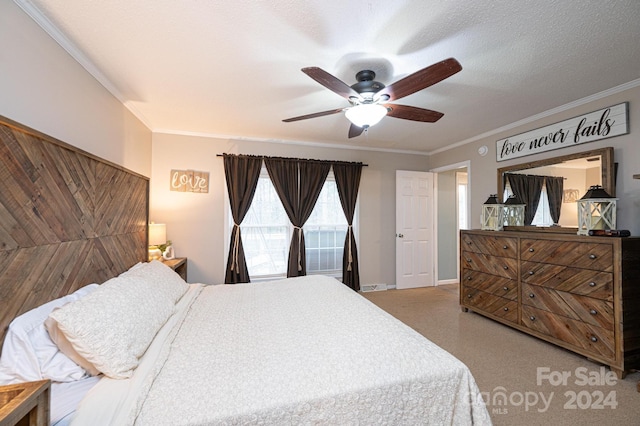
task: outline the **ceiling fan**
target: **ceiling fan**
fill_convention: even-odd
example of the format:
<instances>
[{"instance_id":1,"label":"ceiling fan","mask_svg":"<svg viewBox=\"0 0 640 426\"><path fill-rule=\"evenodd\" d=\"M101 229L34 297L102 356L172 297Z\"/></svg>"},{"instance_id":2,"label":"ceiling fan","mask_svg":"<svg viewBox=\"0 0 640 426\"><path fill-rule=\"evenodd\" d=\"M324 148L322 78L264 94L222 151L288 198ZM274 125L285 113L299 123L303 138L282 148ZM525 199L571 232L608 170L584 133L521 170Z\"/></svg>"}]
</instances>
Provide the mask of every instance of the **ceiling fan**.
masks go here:
<instances>
[{"instance_id":1,"label":"ceiling fan","mask_svg":"<svg viewBox=\"0 0 640 426\"><path fill-rule=\"evenodd\" d=\"M456 59L450 58L418 71L388 86L374 80L376 74L370 70L363 70L356 74L357 83L350 86L339 79L318 67L311 67L303 68L302 72L330 90L348 100L351 106L284 119L284 123L314 118L344 112L346 116L351 122L348 134L349 138L359 136L363 131L376 124L386 115L401 119L423 122L437 122L444 114L436 111L410 106L388 103L419 91L437 83L460 71L462 67Z\"/></svg>"}]
</instances>

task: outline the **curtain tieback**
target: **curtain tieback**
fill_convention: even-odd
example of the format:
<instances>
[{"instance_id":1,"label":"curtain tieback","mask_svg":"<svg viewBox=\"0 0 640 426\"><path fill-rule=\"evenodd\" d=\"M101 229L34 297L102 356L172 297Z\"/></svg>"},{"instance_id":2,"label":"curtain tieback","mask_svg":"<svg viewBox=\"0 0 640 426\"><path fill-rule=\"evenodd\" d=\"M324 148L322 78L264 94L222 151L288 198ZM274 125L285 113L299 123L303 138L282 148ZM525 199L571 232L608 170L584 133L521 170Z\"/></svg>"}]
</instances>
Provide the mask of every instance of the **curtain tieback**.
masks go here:
<instances>
[{"instance_id":1,"label":"curtain tieback","mask_svg":"<svg viewBox=\"0 0 640 426\"><path fill-rule=\"evenodd\" d=\"M232 232L236 230L233 243L232 256L232 260L230 266L230 270L239 273L238 256L239 251L240 233L240 225L234 222L234 228Z\"/></svg>"},{"instance_id":2,"label":"curtain tieback","mask_svg":"<svg viewBox=\"0 0 640 426\"><path fill-rule=\"evenodd\" d=\"M297 265L298 271L302 271L301 256L301 246L302 232L302 228L297 226L293 226L294 230L298 230L298 267Z\"/></svg>"},{"instance_id":3,"label":"curtain tieback","mask_svg":"<svg viewBox=\"0 0 640 426\"><path fill-rule=\"evenodd\" d=\"M349 224L348 227L347 237L348 243L348 258L347 271L351 271L352 269L352 264L353 260L352 253L352 233L353 233L351 224Z\"/></svg>"}]
</instances>

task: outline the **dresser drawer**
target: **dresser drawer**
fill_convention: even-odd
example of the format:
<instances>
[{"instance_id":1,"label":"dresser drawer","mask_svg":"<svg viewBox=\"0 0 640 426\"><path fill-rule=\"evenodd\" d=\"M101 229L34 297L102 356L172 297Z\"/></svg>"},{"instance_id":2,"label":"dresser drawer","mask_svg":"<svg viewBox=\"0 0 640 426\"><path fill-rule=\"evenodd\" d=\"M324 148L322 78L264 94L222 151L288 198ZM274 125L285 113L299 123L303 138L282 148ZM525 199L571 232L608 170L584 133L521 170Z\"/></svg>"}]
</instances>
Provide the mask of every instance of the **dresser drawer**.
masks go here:
<instances>
[{"instance_id":1,"label":"dresser drawer","mask_svg":"<svg viewBox=\"0 0 640 426\"><path fill-rule=\"evenodd\" d=\"M604 300L587 297L533 285L522 284L522 294L521 296L522 304L532 306L570 319L582 321L586 323L613 331L614 327L614 314L613 303Z\"/></svg>"},{"instance_id":2,"label":"dresser drawer","mask_svg":"<svg viewBox=\"0 0 640 426\"><path fill-rule=\"evenodd\" d=\"M521 322L524 326L543 334L560 340L575 347L582 349L594 354L611 359L615 359L614 331L605 329L539 309L526 305L522 306Z\"/></svg>"},{"instance_id":3,"label":"dresser drawer","mask_svg":"<svg viewBox=\"0 0 640 426\"><path fill-rule=\"evenodd\" d=\"M609 301L613 301L613 273L609 272L599 272L587 269L574 268L561 265L544 264L535 262L522 262L520 271L521 283L533 284L590 297Z\"/></svg>"},{"instance_id":4,"label":"dresser drawer","mask_svg":"<svg viewBox=\"0 0 640 426\"><path fill-rule=\"evenodd\" d=\"M517 246L517 239L499 236L487 236L463 233L461 239L461 249L471 252L481 253L489 255L505 257L516 258L518 253Z\"/></svg>"},{"instance_id":5,"label":"dresser drawer","mask_svg":"<svg viewBox=\"0 0 640 426\"><path fill-rule=\"evenodd\" d=\"M580 268L602 271L613 272L613 248L610 244L564 241L537 239L522 239L520 247L520 257L522 261L530 261L560 265L565 265Z\"/></svg>"},{"instance_id":6,"label":"dresser drawer","mask_svg":"<svg viewBox=\"0 0 640 426\"><path fill-rule=\"evenodd\" d=\"M464 251L462 253L461 264L462 268L469 269L507 278L512 279L517 279L518 274L517 269L518 262L517 259L502 257L492 256L480 253Z\"/></svg>"},{"instance_id":7,"label":"dresser drawer","mask_svg":"<svg viewBox=\"0 0 640 426\"><path fill-rule=\"evenodd\" d=\"M485 292L471 287L463 286L462 289L463 306L469 307L472 309L477 309L492 315L514 323L518 321L518 315L517 311L518 307L517 301L508 299Z\"/></svg>"},{"instance_id":8,"label":"dresser drawer","mask_svg":"<svg viewBox=\"0 0 640 426\"><path fill-rule=\"evenodd\" d=\"M517 300L518 294L517 281L505 277L501 277L469 269L462 269L462 280L464 286L471 287L489 293L512 300Z\"/></svg>"}]
</instances>

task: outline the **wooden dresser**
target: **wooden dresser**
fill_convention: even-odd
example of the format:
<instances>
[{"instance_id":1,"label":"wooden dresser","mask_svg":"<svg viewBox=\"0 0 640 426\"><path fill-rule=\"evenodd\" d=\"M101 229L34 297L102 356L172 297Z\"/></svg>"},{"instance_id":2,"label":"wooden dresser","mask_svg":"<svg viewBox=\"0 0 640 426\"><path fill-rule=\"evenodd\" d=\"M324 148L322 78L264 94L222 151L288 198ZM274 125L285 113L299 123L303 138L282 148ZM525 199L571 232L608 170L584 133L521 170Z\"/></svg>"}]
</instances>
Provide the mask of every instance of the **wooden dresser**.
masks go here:
<instances>
[{"instance_id":1,"label":"wooden dresser","mask_svg":"<svg viewBox=\"0 0 640 426\"><path fill-rule=\"evenodd\" d=\"M461 231L461 269L460 301L463 311L470 310L609 366L621 379L629 369L640 369L640 238L593 237L545 232L481 231Z\"/></svg>"}]
</instances>

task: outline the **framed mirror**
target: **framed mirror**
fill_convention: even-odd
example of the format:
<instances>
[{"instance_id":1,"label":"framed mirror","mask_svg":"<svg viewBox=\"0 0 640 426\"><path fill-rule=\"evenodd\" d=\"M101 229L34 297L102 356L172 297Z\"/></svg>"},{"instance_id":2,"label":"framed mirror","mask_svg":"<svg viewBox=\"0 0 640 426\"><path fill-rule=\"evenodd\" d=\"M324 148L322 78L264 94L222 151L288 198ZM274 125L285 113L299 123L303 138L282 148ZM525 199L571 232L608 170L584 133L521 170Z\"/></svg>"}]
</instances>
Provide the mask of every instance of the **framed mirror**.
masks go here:
<instances>
[{"instance_id":1,"label":"framed mirror","mask_svg":"<svg viewBox=\"0 0 640 426\"><path fill-rule=\"evenodd\" d=\"M612 146L588 151L503 167L497 170L497 186L500 199L504 199L505 187L505 174L510 173L543 176L563 177L563 200L558 224L560 228L577 229L577 207L575 201L583 196L591 185L601 185L609 195L615 196L615 169ZM534 229L541 229L538 227L530 227Z\"/></svg>"}]
</instances>

